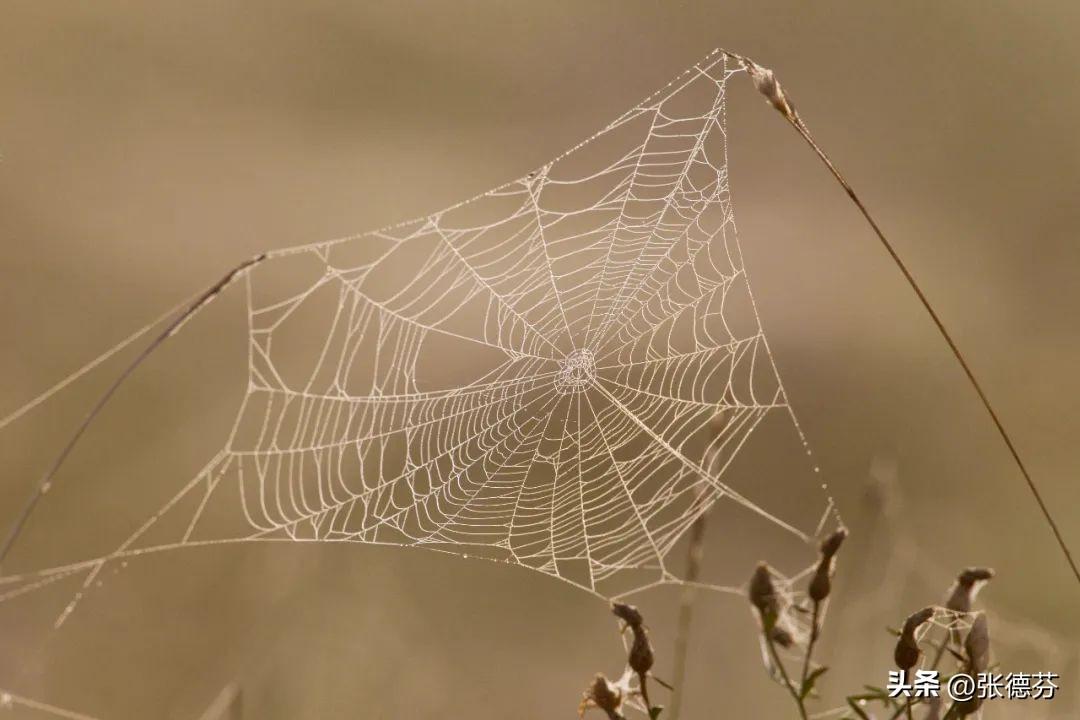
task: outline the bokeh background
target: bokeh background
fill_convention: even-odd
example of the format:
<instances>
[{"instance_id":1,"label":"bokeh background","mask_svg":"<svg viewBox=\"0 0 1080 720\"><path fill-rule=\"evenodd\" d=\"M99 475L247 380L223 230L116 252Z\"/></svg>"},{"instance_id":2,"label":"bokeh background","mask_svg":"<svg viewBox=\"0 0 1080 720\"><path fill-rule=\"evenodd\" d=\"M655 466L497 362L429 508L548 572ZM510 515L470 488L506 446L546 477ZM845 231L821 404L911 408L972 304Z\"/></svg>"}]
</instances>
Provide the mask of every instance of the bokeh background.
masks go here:
<instances>
[{"instance_id":1,"label":"bokeh background","mask_svg":"<svg viewBox=\"0 0 1080 720\"><path fill-rule=\"evenodd\" d=\"M720 44L775 69L818 138L865 197L966 351L1074 547L1080 547L1078 360L1080 178L1078 6L1065 2L456 2L70 3L7 1L0 30L0 414L15 408L241 260L259 251L347 235L423 214L523 174L589 135ZM986 415L923 311L845 197L799 140L741 79L731 89L728 112L732 185L743 250L780 373L852 533L827 631L828 695L886 681L891 643L883 628L942 595L955 568L986 563L1000 574L982 597L1003 637L1008 669L1066 673L1060 699L1046 706L991 707L987 717L1076 716L1080 591ZM105 718L199 718L226 686L242 687L245 718L570 718L592 673L621 670L621 646L603 602L537 573L417 551L353 546L273 545L194 550L137 561L109 576L59 632L51 624L77 586L68 583L0 606L0 687ZM233 291L141 370L76 451L4 569L13 573L85 557L114 548L220 446L243 388L243 299ZM741 599L702 595L696 616L685 717L788 717L787 700L762 671L750 615ZM0 433L0 519L5 525L88 406L121 366L109 364ZM676 592L637 597L652 627L662 675L669 662ZM753 541L711 527L709 549Z\"/></svg>"}]
</instances>

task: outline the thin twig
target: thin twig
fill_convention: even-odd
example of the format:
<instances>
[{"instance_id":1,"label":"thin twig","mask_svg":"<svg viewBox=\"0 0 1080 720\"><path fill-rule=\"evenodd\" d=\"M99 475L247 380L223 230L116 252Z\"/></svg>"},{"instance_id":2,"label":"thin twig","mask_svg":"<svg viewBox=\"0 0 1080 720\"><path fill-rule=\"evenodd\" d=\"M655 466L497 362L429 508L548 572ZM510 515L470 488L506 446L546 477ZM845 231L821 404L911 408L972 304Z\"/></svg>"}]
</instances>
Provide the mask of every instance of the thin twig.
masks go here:
<instances>
[{"instance_id":1,"label":"thin twig","mask_svg":"<svg viewBox=\"0 0 1080 720\"><path fill-rule=\"evenodd\" d=\"M42 497L50 490L55 476L82 436L118 389L144 361L198 311L213 299L243 273L264 260L268 256L260 254L234 267L193 301L150 342L113 382L94 405L45 473L35 490L22 509L0 550L0 568Z\"/></svg>"},{"instance_id":2,"label":"thin twig","mask_svg":"<svg viewBox=\"0 0 1080 720\"><path fill-rule=\"evenodd\" d=\"M812 661L813 652L820 633L820 617L821 603L815 600L813 603L812 614L812 623L801 675L800 692L805 688Z\"/></svg>"},{"instance_id":3,"label":"thin twig","mask_svg":"<svg viewBox=\"0 0 1080 720\"><path fill-rule=\"evenodd\" d=\"M677 629L674 653L673 687L670 711L670 720L677 720L680 715L684 691L690 632L697 592L697 588L692 584L687 584L683 588L677 621ZM690 527L686 579L688 583L696 582L700 574L700 567L704 549L704 540L706 525L706 516L703 512Z\"/></svg>"},{"instance_id":4,"label":"thin twig","mask_svg":"<svg viewBox=\"0 0 1080 720\"><path fill-rule=\"evenodd\" d=\"M653 706L649 697L647 685L647 675L639 675L639 690L644 704L648 712L651 714Z\"/></svg>"},{"instance_id":5,"label":"thin twig","mask_svg":"<svg viewBox=\"0 0 1080 720\"><path fill-rule=\"evenodd\" d=\"M1039 506L1078 582L1080 582L1080 567L1074 559L1066 542L1012 440L964 356L910 271L852 187L827 155L818 144L782 89L773 72L744 57L729 53L725 53L744 65L756 87L804 139L825 165L859 210L904 277L953 353L992 420Z\"/></svg>"},{"instance_id":6,"label":"thin twig","mask_svg":"<svg viewBox=\"0 0 1080 720\"><path fill-rule=\"evenodd\" d=\"M788 673L779 656L770 632L764 630L762 635L774 664L780 673L786 687L793 698L798 708L802 720L808 720L808 717L803 700L793 684Z\"/></svg>"},{"instance_id":7,"label":"thin twig","mask_svg":"<svg viewBox=\"0 0 1080 720\"><path fill-rule=\"evenodd\" d=\"M700 576L702 562L705 550L704 541L707 524L707 509L697 517L690 527L687 554L687 569L680 603L674 652L673 687L669 720L678 720L682 709L690 634L697 593L696 583ZM713 471L715 463L715 458L712 453L707 453L704 465L706 470ZM707 488L703 483L699 483L697 490L699 500Z\"/></svg>"}]
</instances>

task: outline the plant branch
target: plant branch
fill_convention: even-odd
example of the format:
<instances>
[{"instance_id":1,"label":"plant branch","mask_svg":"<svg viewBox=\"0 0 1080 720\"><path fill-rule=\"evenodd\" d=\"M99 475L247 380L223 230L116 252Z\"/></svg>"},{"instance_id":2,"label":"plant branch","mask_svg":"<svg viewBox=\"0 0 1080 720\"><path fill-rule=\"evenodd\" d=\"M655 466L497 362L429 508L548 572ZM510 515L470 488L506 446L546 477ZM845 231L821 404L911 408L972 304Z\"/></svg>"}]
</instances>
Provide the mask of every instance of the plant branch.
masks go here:
<instances>
[{"instance_id":1,"label":"plant branch","mask_svg":"<svg viewBox=\"0 0 1080 720\"><path fill-rule=\"evenodd\" d=\"M777 668L789 692L797 705L802 720L808 720L808 717L804 702L798 691L793 684L787 671L778 654L774 642L768 629L763 629L762 636L768 649L772 661Z\"/></svg>"},{"instance_id":2,"label":"plant branch","mask_svg":"<svg viewBox=\"0 0 1080 720\"><path fill-rule=\"evenodd\" d=\"M697 591L694 585L700 574L701 561L704 553L704 539L706 527L706 516L704 513L695 519L690 529L687 556L686 584L683 589L677 621L677 629L674 652L673 687L670 711L670 720L678 720L682 708L690 633Z\"/></svg>"},{"instance_id":3,"label":"plant branch","mask_svg":"<svg viewBox=\"0 0 1080 720\"><path fill-rule=\"evenodd\" d=\"M686 582L683 589L677 621L677 630L674 653L674 674L670 720L677 720L681 713L684 690L690 632L697 593L696 583L700 575L705 548L704 543L708 511L706 508L695 520L690 529L687 553ZM710 472L714 469L715 457L711 451L706 450L704 466ZM697 488L697 498L700 500L706 491L703 477ZM723 418L722 413L711 421L714 433Z\"/></svg>"},{"instance_id":4,"label":"plant branch","mask_svg":"<svg viewBox=\"0 0 1080 720\"><path fill-rule=\"evenodd\" d=\"M782 89L773 72L744 57L728 52L728 56L741 63L748 72L757 88L803 138L824 164L862 214L893 261L902 274L953 353L992 420L1026 482L1069 565L1078 582L1080 582L1080 570L1058 526L1012 440L963 354L914 277L852 187L816 141Z\"/></svg>"},{"instance_id":5,"label":"plant branch","mask_svg":"<svg viewBox=\"0 0 1080 720\"><path fill-rule=\"evenodd\" d=\"M233 282L239 276L266 258L266 254L260 254L237 265L195 299L151 341L121 373L106 390L90 410L43 476L33 493L23 507L0 550L0 569L40 500L51 488L55 476L82 436L115 393L143 362L197 312Z\"/></svg>"},{"instance_id":6,"label":"plant branch","mask_svg":"<svg viewBox=\"0 0 1080 720\"><path fill-rule=\"evenodd\" d=\"M801 675L800 692L805 688L812 661L813 652L820 633L820 617L821 603L815 600L813 603L812 616L812 623Z\"/></svg>"}]
</instances>

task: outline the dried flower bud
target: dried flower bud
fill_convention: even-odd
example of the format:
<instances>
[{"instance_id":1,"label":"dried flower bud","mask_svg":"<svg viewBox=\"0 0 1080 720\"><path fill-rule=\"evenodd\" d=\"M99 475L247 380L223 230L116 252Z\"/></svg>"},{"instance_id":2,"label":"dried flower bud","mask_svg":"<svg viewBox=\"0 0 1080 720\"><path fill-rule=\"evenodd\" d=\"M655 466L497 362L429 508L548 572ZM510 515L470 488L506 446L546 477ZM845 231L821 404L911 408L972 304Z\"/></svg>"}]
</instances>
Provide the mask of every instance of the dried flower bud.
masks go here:
<instances>
[{"instance_id":1,"label":"dried flower bud","mask_svg":"<svg viewBox=\"0 0 1080 720\"><path fill-rule=\"evenodd\" d=\"M779 602L769 566L765 563L760 563L756 568L750 582L748 596L752 606L756 608L766 628L770 628L775 622L779 614Z\"/></svg>"},{"instance_id":2,"label":"dried flower bud","mask_svg":"<svg viewBox=\"0 0 1080 720\"><path fill-rule=\"evenodd\" d=\"M654 663L654 654L645 628L639 625L632 628L634 637L628 656L628 666L643 679L648 674Z\"/></svg>"},{"instance_id":3,"label":"dried flower bud","mask_svg":"<svg viewBox=\"0 0 1080 720\"><path fill-rule=\"evenodd\" d=\"M898 641L894 651L894 660L898 668L906 672L912 668L918 663L921 653L918 644L902 636Z\"/></svg>"},{"instance_id":4,"label":"dried flower bud","mask_svg":"<svg viewBox=\"0 0 1080 720\"><path fill-rule=\"evenodd\" d=\"M808 594L813 601L820 602L826 599L831 592L831 580L835 567L835 556L848 534L846 528L840 527L821 543L821 556L817 568L808 588Z\"/></svg>"},{"instance_id":5,"label":"dried flower bud","mask_svg":"<svg viewBox=\"0 0 1080 720\"><path fill-rule=\"evenodd\" d=\"M829 559L833 558L848 535L848 530L841 526L822 542L820 548L821 555L825 558Z\"/></svg>"},{"instance_id":6,"label":"dried flower bud","mask_svg":"<svg viewBox=\"0 0 1080 720\"><path fill-rule=\"evenodd\" d=\"M965 665L965 672L973 677L985 672L989 666L989 658L990 642L987 623L985 614L980 613L976 618L964 642L964 647L967 658ZM961 718L976 713L981 706L984 699L977 694L971 698L957 703L957 710Z\"/></svg>"},{"instance_id":7,"label":"dried flower bud","mask_svg":"<svg viewBox=\"0 0 1080 720\"><path fill-rule=\"evenodd\" d=\"M979 613L975 619L973 624L966 637L964 645L968 661L969 674L976 675L986 671L989 665L989 657L990 643L987 620L985 614Z\"/></svg>"},{"instance_id":8,"label":"dried flower bud","mask_svg":"<svg viewBox=\"0 0 1080 720\"><path fill-rule=\"evenodd\" d=\"M974 567L963 570L958 576L951 589L949 597L946 603L946 607L957 612L966 613L970 612L975 598L978 592L985 583L994 577L994 570L987 568L980 568Z\"/></svg>"},{"instance_id":9,"label":"dried flower bud","mask_svg":"<svg viewBox=\"0 0 1080 720\"><path fill-rule=\"evenodd\" d=\"M808 587L808 594L811 599L816 602L820 602L826 599L831 592L831 576L833 569L833 560L822 557L820 560L814 575Z\"/></svg>"},{"instance_id":10,"label":"dried flower bud","mask_svg":"<svg viewBox=\"0 0 1080 720\"><path fill-rule=\"evenodd\" d=\"M598 673L595 677L593 682L586 690L583 695L583 699L579 707L579 716L583 716L586 709L590 706L594 706L605 712L610 720L623 720L624 716L621 711L623 696L621 689L606 678L602 673Z\"/></svg>"},{"instance_id":11,"label":"dried flower bud","mask_svg":"<svg viewBox=\"0 0 1080 720\"><path fill-rule=\"evenodd\" d=\"M638 676L641 686L642 695L647 698L647 678L655 660L653 649L651 645L642 615L635 606L621 603L612 603L612 612L626 624L633 634L633 640L629 649L627 662L629 666Z\"/></svg>"},{"instance_id":12,"label":"dried flower bud","mask_svg":"<svg viewBox=\"0 0 1080 720\"><path fill-rule=\"evenodd\" d=\"M909 616L905 622L894 651L894 660L897 666L906 672L912 668L918 663L921 653L916 636L917 629L933 616L935 610L931 607L927 607Z\"/></svg>"},{"instance_id":13,"label":"dried flower bud","mask_svg":"<svg viewBox=\"0 0 1080 720\"><path fill-rule=\"evenodd\" d=\"M631 605L620 603L612 603L612 611L614 615L625 622L627 626L632 628L643 625L643 617L636 607Z\"/></svg>"}]
</instances>

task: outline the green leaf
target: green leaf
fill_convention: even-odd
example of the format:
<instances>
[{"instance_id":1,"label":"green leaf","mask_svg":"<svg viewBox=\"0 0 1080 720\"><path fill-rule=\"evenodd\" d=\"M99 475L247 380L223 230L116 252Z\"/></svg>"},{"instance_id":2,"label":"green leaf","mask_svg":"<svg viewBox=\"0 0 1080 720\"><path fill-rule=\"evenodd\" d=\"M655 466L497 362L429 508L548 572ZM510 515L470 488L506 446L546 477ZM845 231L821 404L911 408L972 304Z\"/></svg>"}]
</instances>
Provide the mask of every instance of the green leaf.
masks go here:
<instances>
[{"instance_id":1,"label":"green leaf","mask_svg":"<svg viewBox=\"0 0 1080 720\"><path fill-rule=\"evenodd\" d=\"M803 683L800 694L800 699L806 699L813 692L816 681L828 670L828 666L820 666L809 673Z\"/></svg>"},{"instance_id":2,"label":"green leaf","mask_svg":"<svg viewBox=\"0 0 1080 720\"><path fill-rule=\"evenodd\" d=\"M660 716L663 711L663 706L656 706L649 708L649 714L650 720L657 720Z\"/></svg>"}]
</instances>

